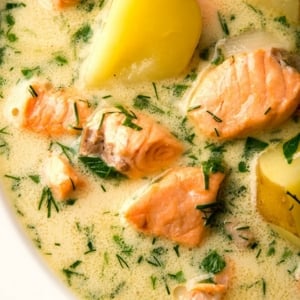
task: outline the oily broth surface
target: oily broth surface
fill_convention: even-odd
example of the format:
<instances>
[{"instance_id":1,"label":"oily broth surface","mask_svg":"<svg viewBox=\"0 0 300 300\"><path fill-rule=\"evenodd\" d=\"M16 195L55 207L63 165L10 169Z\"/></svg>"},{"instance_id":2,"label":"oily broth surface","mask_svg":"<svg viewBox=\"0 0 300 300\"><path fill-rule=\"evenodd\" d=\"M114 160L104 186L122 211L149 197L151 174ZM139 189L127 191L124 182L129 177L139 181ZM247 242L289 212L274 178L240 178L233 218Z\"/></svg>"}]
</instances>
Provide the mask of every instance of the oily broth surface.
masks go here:
<instances>
[{"instance_id":1,"label":"oily broth surface","mask_svg":"<svg viewBox=\"0 0 300 300\"><path fill-rule=\"evenodd\" d=\"M233 265L234 272L226 299L300 299L296 284L292 275L287 274L298 264L297 249L274 235L256 212L254 202L251 195L254 169L254 163L250 172L244 173L237 172L237 166L242 157L244 141L237 141L226 146L224 157L230 172L226 180L222 195L229 203L231 214L224 215L225 220L233 217L238 219L240 224L250 226L259 242L259 247L254 250L240 250L227 238L221 230L214 230L209 233L202 246L196 249L179 248L179 258L174 249L175 245L170 242L140 235L124 223L120 215L124 203L133 197L138 189L144 187L151 179L129 180L120 182L107 182L90 175L86 175L86 187L78 196L78 201L72 206L63 206L58 214L52 211L51 218L47 218L46 207L37 210L43 184L35 184L27 175L42 174L43 159L48 155L49 140L30 133L16 130L7 123L2 115L5 99L18 80L22 78L21 67L34 68L40 66L40 76L48 79L56 85L68 86L76 82L83 45L70 46L71 35L83 24L89 21L91 25L98 12L96 8L88 14L83 10L71 9L61 14L47 11L38 5L36 1L26 0L26 8L18 9L13 12L16 22L14 29L19 38L14 47L22 52L9 51L2 69L1 76L6 80L2 90L3 98L0 102L0 128L7 126L10 134L5 137L10 147L9 156L6 152L0 156L0 175L8 200L15 211L26 232L52 270L69 285L80 299L172 299L167 290L172 290L177 283L167 275L183 271L186 280L200 274L199 264L210 249L215 249ZM155 100L152 83L131 87L118 85L98 92L87 92L87 97L100 99L107 94L112 95L111 101L126 103L130 104L133 98L139 94L149 95ZM215 1L210 2L218 6L225 15L233 12L240 17L230 24L230 28L237 32L251 23L260 25L256 16L246 10L241 1ZM178 98L174 97L165 86L171 86L173 82L156 83L162 106L177 113ZM283 126L280 132L256 135L263 140L292 136L297 133L297 124L289 122ZM192 153L204 161L208 154L205 141L199 137L195 141L195 146L186 145ZM174 132L178 132L178 120L170 115L166 117L156 116ZM69 60L68 66L57 66L53 60L54 53L63 53ZM121 237L132 250L130 255L123 252L119 245L114 241L114 236ZM293 258L284 263L278 263L285 249L289 249L294 253ZM276 239L276 254L272 256L267 255L269 244ZM161 265L157 266L146 262L153 260L153 252L161 250L160 254L156 254ZM4 175L18 176L22 178L18 186L13 188L14 180ZM79 143L63 137L60 142L69 145ZM246 186L246 192L238 195L237 187ZM179 163L184 165L191 162L186 155ZM266 282L266 295L263 295L263 282ZM213 34L204 36L209 40L214 40ZM118 261L117 255L121 256L126 263ZM77 274L67 276L71 271ZM58 153L60 148L54 148Z\"/></svg>"}]
</instances>

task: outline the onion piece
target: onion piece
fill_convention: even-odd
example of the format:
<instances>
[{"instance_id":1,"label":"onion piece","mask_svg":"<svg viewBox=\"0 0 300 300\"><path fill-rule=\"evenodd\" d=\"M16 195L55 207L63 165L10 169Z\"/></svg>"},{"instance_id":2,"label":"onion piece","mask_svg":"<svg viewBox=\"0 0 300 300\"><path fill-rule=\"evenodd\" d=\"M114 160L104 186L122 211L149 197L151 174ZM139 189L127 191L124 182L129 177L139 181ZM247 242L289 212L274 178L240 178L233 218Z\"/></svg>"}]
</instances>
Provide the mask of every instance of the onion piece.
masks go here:
<instances>
[{"instance_id":1,"label":"onion piece","mask_svg":"<svg viewBox=\"0 0 300 300\"><path fill-rule=\"evenodd\" d=\"M218 41L215 48L221 48L225 57L226 58L230 57L242 52L248 52L260 49L280 48L288 51L292 51L293 47L292 43L288 44L286 40L280 40L278 36L274 35L273 33L262 31L251 31L231 38L225 39Z\"/></svg>"}]
</instances>

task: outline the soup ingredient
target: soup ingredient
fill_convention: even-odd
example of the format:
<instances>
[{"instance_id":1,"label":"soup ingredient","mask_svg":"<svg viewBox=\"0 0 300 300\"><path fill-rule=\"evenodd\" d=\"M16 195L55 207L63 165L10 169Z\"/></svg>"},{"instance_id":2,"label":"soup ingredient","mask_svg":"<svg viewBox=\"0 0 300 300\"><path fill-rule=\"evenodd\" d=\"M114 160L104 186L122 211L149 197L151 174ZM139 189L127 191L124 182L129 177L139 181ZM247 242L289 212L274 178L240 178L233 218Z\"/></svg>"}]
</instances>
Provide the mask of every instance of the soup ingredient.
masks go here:
<instances>
[{"instance_id":1,"label":"soup ingredient","mask_svg":"<svg viewBox=\"0 0 300 300\"><path fill-rule=\"evenodd\" d=\"M40 3L46 8L51 9L62 10L67 8L68 7L74 6L75 4L79 3L80 0L39 0Z\"/></svg>"},{"instance_id":2,"label":"soup ingredient","mask_svg":"<svg viewBox=\"0 0 300 300\"><path fill-rule=\"evenodd\" d=\"M270 13L274 16L276 17L280 16L286 18L288 22L292 22L297 24L299 21L299 9L300 9L298 0L288 0L283 1L279 0L270 0L266 1L258 0L248 0L247 3L251 5L257 9L261 9Z\"/></svg>"},{"instance_id":3,"label":"soup ingredient","mask_svg":"<svg viewBox=\"0 0 300 300\"><path fill-rule=\"evenodd\" d=\"M211 173L209 176L209 188L205 187L205 178L202 168L192 167L179 167L168 170L163 176L152 183L129 207L125 212L125 217L128 222L134 226L137 230L149 235L160 236L189 247L196 247L201 243L207 230L205 226L205 221L209 216L205 213L205 208L213 207L216 203L217 194L225 175L221 172Z\"/></svg>"},{"instance_id":4,"label":"soup ingredient","mask_svg":"<svg viewBox=\"0 0 300 300\"><path fill-rule=\"evenodd\" d=\"M294 236L292 241L297 240L299 245L300 229L300 181L299 177L300 167L300 159L297 152L296 156L289 164L283 152L283 145L281 143L275 147L271 147L260 155L258 159L256 172L257 174L257 198L256 202L258 210L267 222L274 224L297 236L296 240ZM283 235L291 240L290 235L285 234ZM284 233L283 229L280 233Z\"/></svg>"},{"instance_id":5,"label":"soup ingredient","mask_svg":"<svg viewBox=\"0 0 300 300\"><path fill-rule=\"evenodd\" d=\"M86 156L99 156L110 166L114 167L118 171L131 178L136 178L144 176L163 169L169 166L183 153L183 145L163 126L159 124L152 118L142 113L130 110L118 104L116 107L108 107L97 110L83 130L80 149L80 154Z\"/></svg>"},{"instance_id":6,"label":"soup ingredient","mask_svg":"<svg viewBox=\"0 0 300 300\"><path fill-rule=\"evenodd\" d=\"M250 247L251 247L256 244L255 243L255 238L253 233L250 229L250 226L239 224L237 220L235 219L229 219L231 220L226 220L224 226L225 231L228 236L235 244L238 248L243 249Z\"/></svg>"},{"instance_id":7,"label":"soup ingredient","mask_svg":"<svg viewBox=\"0 0 300 300\"><path fill-rule=\"evenodd\" d=\"M285 57L287 53L283 50L273 49L266 50L260 49L247 53L242 53L229 58L216 67L204 71L203 75L196 81L188 99L189 103L188 116L198 130L208 137L223 140L243 137L261 130L275 128L288 119L294 112L299 104L300 98L300 73L294 68L286 64L286 60L282 59L283 53Z\"/></svg>"},{"instance_id":8,"label":"soup ingredient","mask_svg":"<svg viewBox=\"0 0 300 300\"><path fill-rule=\"evenodd\" d=\"M37 78L29 81L24 81L17 85L11 93L7 100L7 105L5 109L5 115L12 123L18 127L27 129L31 131L45 135L53 136L57 136L65 134L79 134L88 117L92 111L88 102L76 91L72 89L61 88L57 89L53 87L51 83L47 81L43 82Z\"/></svg>"},{"instance_id":9,"label":"soup ingredient","mask_svg":"<svg viewBox=\"0 0 300 300\"><path fill-rule=\"evenodd\" d=\"M155 0L150 2L145 0L135 1L114 0L110 9L107 19L95 35L94 41L85 65L83 69L83 79L86 86L95 88L114 78L121 78L132 82L141 81L151 81L176 76L183 72L189 63L200 37L201 29L201 18L200 9L196 0Z\"/></svg>"},{"instance_id":10,"label":"soup ingredient","mask_svg":"<svg viewBox=\"0 0 300 300\"><path fill-rule=\"evenodd\" d=\"M229 282L229 279L232 275L232 266L228 266L224 259L214 250L213 250L204 258L201 265L209 266L206 274L202 274L187 281L184 285L180 285L175 288L173 295L175 300L219 300L224 299L225 294L227 290ZM215 266L221 267L215 271L214 272Z\"/></svg>"},{"instance_id":11,"label":"soup ingredient","mask_svg":"<svg viewBox=\"0 0 300 300\"><path fill-rule=\"evenodd\" d=\"M73 167L68 161L67 159L61 156L55 155L51 155L46 161L44 165L44 180L46 184L52 192L55 199L60 200L66 200L83 184L83 180L79 176Z\"/></svg>"}]
</instances>

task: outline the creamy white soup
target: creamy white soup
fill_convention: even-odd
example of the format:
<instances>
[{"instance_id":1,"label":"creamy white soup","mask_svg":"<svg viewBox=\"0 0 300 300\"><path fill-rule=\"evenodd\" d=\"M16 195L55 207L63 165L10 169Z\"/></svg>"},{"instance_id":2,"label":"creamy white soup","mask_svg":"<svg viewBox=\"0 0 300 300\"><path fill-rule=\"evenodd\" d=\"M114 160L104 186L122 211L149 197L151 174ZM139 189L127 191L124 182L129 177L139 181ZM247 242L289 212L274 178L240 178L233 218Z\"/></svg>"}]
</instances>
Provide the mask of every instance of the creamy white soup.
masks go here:
<instances>
[{"instance_id":1,"label":"creamy white soup","mask_svg":"<svg viewBox=\"0 0 300 300\"><path fill-rule=\"evenodd\" d=\"M300 47L298 25L278 11L274 1L270 1L270 6L258 1L221 0L199 1L202 6L202 35L189 68L182 76L151 82L136 83L119 81L90 91L81 86L81 67L102 17L109 13L110 1L83 0L78 4L60 11L46 7L36 0L1 1L0 6L0 167L1 185L5 191L7 200L14 211L26 234L50 268L72 291L78 299L172 299L174 288L204 273L203 260L214 250L231 268L228 286L224 299L300 299L300 252L298 248L275 232L257 211L256 202L256 159L261 151L276 142L289 140L300 132L297 118L292 117L276 130L263 130L249 137L222 142L208 139L197 132L185 117L186 98L197 76L211 61L215 45L223 38L229 39L226 45L228 53L236 53L255 47L266 47L268 42L275 45L284 45L288 51L298 52ZM80 135L49 137L14 126L7 117L5 108L12 92L20 82L33 79L50 81L55 87L77 87L93 107L106 103L133 106L138 96L151 102L148 106L142 107L143 112L150 114L173 133L184 145L185 151L175 165L186 166L199 166L211 156L215 155L224 161L226 176L218 196L220 207L207 227L207 234L199 246L190 248L165 239L139 233L123 219L123 210L139 191L150 183L159 173L139 179L104 179L96 176L78 158ZM66 201L56 200L44 183L44 162L50 151L70 159L84 181L84 185ZM241 247L226 231L226 222L233 221L238 223L241 237L247 240L246 232L251 232L251 243ZM268 41L262 31L270 33Z\"/></svg>"}]
</instances>

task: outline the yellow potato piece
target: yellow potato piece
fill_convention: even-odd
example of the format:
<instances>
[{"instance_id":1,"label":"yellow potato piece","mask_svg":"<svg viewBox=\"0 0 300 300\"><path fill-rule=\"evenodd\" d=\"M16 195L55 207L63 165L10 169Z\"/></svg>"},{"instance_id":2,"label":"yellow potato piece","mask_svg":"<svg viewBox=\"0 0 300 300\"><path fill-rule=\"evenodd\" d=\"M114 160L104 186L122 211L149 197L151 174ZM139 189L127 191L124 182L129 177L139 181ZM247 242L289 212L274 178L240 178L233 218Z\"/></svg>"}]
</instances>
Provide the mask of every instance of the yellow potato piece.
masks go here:
<instances>
[{"instance_id":1,"label":"yellow potato piece","mask_svg":"<svg viewBox=\"0 0 300 300\"><path fill-rule=\"evenodd\" d=\"M285 16L287 18L288 22L297 23L299 22L299 0L248 0L247 3L254 6L254 7L258 9L262 9L267 12L272 14L275 17Z\"/></svg>"},{"instance_id":2,"label":"yellow potato piece","mask_svg":"<svg viewBox=\"0 0 300 300\"><path fill-rule=\"evenodd\" d=\"M197 0L114 0L111 7L105 24L96 34L87 59L84 65L82 74L84 82L87 87L99 87L105 82L114 78L132 81L157 80L178 75L185 69L190 61L199 40L202 26L200 9Z\"/></svg>"},{"instance_id":3,"label":"yellow potato piece","mask_svg":"<svg viewBox=\"0 0 300 300\"><path fill-rule=\"evenodd\" d=\"M300 196L300 157L297 158L297 154L291 164L288 164L283 154L282 144L277 146L266 151L259 157L257 167L257 208L266 221L274 224L273 228L282 230L277 230L281 235L295 244L300 245L300 203L298 203Z\"/></svg>"}]
</instances>

